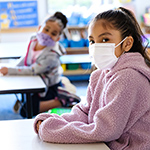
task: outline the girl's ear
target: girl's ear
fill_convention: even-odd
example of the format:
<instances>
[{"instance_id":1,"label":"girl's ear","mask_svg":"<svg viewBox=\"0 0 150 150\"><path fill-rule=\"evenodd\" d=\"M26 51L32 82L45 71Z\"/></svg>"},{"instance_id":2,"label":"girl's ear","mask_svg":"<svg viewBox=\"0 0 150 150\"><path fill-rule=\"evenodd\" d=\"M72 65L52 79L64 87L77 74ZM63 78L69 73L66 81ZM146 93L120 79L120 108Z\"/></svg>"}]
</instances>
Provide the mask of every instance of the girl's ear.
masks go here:
<instances>
[{"instance_id":1,"label":"girl's ear","mask_svg":"<svg viewBox=\"0 0 150 150\"><path fill-rule=\"evenodd\" d=\"M127 52L132 48L134 40L132 36L128 36L124 42L123 43L123 49L126 53Z\"/></svg>"}]
</instances>

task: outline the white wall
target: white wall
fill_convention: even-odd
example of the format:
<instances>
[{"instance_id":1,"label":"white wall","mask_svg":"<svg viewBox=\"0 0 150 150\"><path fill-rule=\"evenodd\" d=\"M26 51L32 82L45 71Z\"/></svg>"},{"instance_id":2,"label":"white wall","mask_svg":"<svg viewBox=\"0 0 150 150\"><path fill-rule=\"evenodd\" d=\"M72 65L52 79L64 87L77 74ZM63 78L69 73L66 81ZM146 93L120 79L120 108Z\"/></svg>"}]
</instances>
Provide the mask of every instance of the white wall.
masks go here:
<instances>
[{"instance_id":1,"label":"white wall","mask_svg":"<svg viewBox=\"0 0 150 150\"><path fill-rule=\"evenodd\" d=\"M146 0L132 0L134 1L130 3L131 7L132 5L133 7L134 8L137 20L140 24L141 21L141 16L144 14L147 7L150 7L150 1ZM129 4L125 4L122 6L126 6Z\"/></svg>"},{"instance_id":2,"label":"white wall","mask_svg":"<svg viewBox=\"0 0 150 150\"><path fill-rule=\"evenodd\" d=\"M136 4L135 2L137 16L138 21L140 21L141 18L140 18L142 14L146 13L145 12L145 8L150 7L150 1L148 0L136 0Z\"/></svg>"}]
</instances>

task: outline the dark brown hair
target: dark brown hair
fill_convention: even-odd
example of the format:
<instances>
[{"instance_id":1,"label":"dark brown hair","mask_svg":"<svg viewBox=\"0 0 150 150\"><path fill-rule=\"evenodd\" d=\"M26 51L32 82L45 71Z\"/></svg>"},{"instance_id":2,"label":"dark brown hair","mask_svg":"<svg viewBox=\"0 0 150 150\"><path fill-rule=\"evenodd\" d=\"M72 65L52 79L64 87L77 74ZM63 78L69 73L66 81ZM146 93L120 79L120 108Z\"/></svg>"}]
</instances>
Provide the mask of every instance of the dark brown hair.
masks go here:
<instances>
[{"instance_id":1,"label":"dark brown hair","mask_svg":"<svg viewBox=\"0 0 150 150\"><path fill-rule=\"evenodd\" d=\"M53 15L48 18L47 18L45 22L50 21L59 21L60 20L59 24L62 30L66 27L68 21L67 18L63 13L59 12L55 12L54 15Z\"/></svg>"},{"instance_id":2,"label":"dark brown hair","mask_svg":"<svg viewBox=\"0 0 150 150\"><path fill-rule=\"evenodd\" d=\"M106 27L108 26L120 31L122 38L123 39L128 36L132 36L134 40L133 45L129 52L139 52L145 59L145 60L149 67L150 65L150 59L147 54L146 51L146 47L143 46L143 39L147 39L146 38L141 30L141 29L136 19L135 18L133 13L127 9L123 8L124 7L119 7L119 8L112 10L105 11L99 14L93 19L91 23L94 22L99 21L97 20L103 19Z\"/></svg>"}]
</instances>

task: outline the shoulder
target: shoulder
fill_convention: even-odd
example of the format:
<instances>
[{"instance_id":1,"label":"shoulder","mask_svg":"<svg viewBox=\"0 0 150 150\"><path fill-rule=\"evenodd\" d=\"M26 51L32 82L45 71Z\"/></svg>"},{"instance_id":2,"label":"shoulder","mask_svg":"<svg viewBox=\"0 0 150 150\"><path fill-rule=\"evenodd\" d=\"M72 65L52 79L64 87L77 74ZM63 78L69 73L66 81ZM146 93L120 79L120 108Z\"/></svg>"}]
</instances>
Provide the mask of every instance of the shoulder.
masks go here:
<instances>
[{"instance_id":1,"label":"shoulder","mask_svg":"<svg viewBox=\"0 0 150 150\"><path fill-rule=\"evenodd\" d=\"M99 78L100 74L101 76L102 70L97 70L99 69L96 70L91 73L91 77L92 79Z\"/></svg>"},{"instance_id":2,"label":"shoulder","mask_svg":"<svg viewBox=\"0 0 150 150\"><path fill-rule=\"evenodd\" d=\"M146 96L147 98L147 94L145 94L150 92L148 92L150 89L149 82L146 77L136 70L135 70L131 68L127 68L122 70L121 70L117 72L110 76L109 75L109 74L107 75L105 84L104 89L104 94L107 101L107 103L111 101L112 101L112 97L119 100L121 102L125 103L128 101L129 104L131 101L144 100L142 99ZM143 97L141 98L139 100L139 97Z\"/></svg>"},{"instance_id":3,"label":"shoulder","mask_svg":"<svg viewBox=\"0 0 150 150\"><path fill-rule=\"evenodd\" d=\"M111 77L115 79L119 79L127 81L133 81L131 80L135 81L143 78L144 75L137 70L136 70L132 68L126 68L121 70L120 70L114 73Z\"/></svg>"},{"instance_id":4,"label":"shoulder","mask_svg":"<svg viewBox=\"0 0 150 150\"><path fill-rule=\"evenodd\" d=\"M37 39L36 38L36 33L32 33L34 34L31 34L30 39L31 40Z\"/></svg>"},{"instance_id":5,"label":"shoulder","mask_svg":"<svg viewBox=\"0 0 150 150\"><path fill-rule=\"evenodd\" d=\"M60 62L59 55L54 51L50 49L48 49L43 52L41 54L38 58L38 60L45 62L47 64L56 65L60 64Z\"/></svg>"},{"instance_id":6,"label":"shoulder","mask_svg":"<svg viewBox=\"0 0 150 150\"><path fill-rule=\"evenodd\" d=\"M53 49L59 56L66 54L66 50L61 43L57 42L56 41L55 47L54 45Z\"/></svg>"},{"instance_id":7,"label":"shoulder","mask_svg":"<svg viewBox=\"0 0 150 150\"><path fill-rule=\"evenodd\" d=\"M106 77L107 85L106 83L107 88L116 89L114 88L122 89L120 88L125 89L129 89L127 90L134 88L134 89L141 88L142 84L144 86L146 85L144 85L147 79L148 82L147 78L145 78L145 76L136 70L131 68L128 68L118 71L111 75L108 72L108 75Z\"/></svg>"},{"instance_id":8,"label":"shoulder","mask_svg":"<svg viewBox=\"0 0 150 150\"><path fill-rule=\"evenodd\" d=\"M98 69L96 70L91 73L90 80L95 81L102 79L106 76L107 72L106 70L100 70Z\"/></svg>"}]
</instances>

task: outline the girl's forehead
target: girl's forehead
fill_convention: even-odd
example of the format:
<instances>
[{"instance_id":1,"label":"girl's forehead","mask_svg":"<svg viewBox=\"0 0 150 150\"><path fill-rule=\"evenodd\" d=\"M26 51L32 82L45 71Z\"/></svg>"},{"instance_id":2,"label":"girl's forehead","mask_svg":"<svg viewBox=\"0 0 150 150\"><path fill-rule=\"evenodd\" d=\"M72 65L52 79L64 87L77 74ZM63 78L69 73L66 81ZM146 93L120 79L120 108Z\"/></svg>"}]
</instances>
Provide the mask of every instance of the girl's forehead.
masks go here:
<instances>
[{"instance_id":1,"label":"girl's forehead","mask_svg":"<svg viewBox=\"0 0 150 150\"><path fill-rule=\"evenodd\" d=\"M112 35L120 35L120 31L115 29L114 28L111 23L109 23L106 21L101 19L101 20L96 21L91 23L89 26L88 31L88 35L91 36L96 37L100 35L101 34L105 33L106 32L111 34Z\"/></svg>"},{"instance_id":2,"label":"girl's forehead","mask_svg":"<svg viewBox=\"0 0 150 150\"><path fill-rule=\"evenodd\" d=\"M114 29L113 25L107 21L103 19L102 19L95 21L91 23L89 27L91 27L91 29L97 29L98 28L104 30L109 30Z\"/></svg>"},{"instance_id":3,"label":"girl's forehead","mask_svg":"<svg viewBox=\"0 0 150 150\"><path fill-rule=\"evenodd\" d=\"M89 35L97 33L96 34L102 33L100 32L104 32L110 30L110 28L109 28L104 24L106 23L100 20L99 21L93 22L89 25L88 32Z\"/></svg>"},{"instance_id":4,"label":"girl's forehead","mask_svg":"<svg viewBox=\"0 0 150 150\"><path fill-rule=\"evenodd\" d=\"M45 25L48 27L58 31L59 33L61 31L61 27L59 25L56 21L47 21Z\"/></svg>"}]
</instances>

